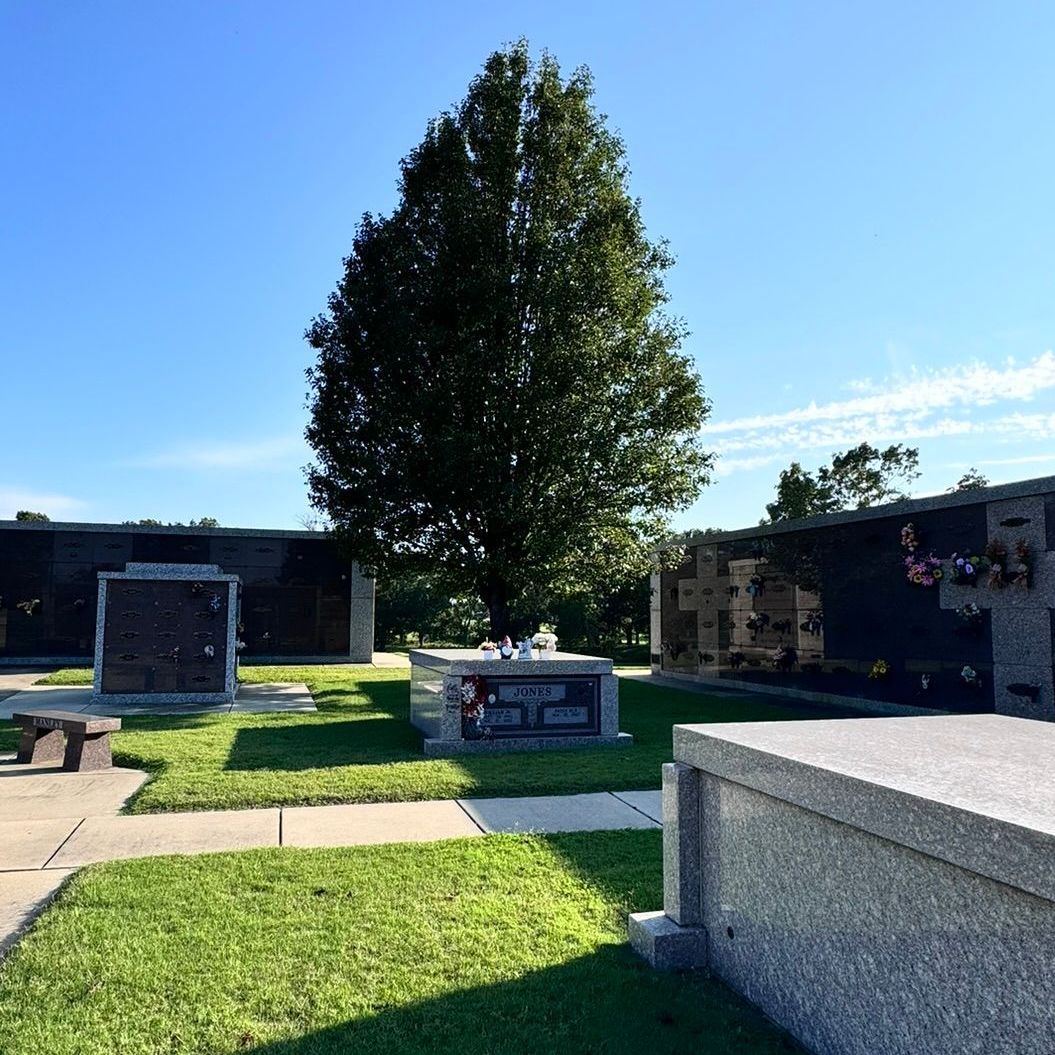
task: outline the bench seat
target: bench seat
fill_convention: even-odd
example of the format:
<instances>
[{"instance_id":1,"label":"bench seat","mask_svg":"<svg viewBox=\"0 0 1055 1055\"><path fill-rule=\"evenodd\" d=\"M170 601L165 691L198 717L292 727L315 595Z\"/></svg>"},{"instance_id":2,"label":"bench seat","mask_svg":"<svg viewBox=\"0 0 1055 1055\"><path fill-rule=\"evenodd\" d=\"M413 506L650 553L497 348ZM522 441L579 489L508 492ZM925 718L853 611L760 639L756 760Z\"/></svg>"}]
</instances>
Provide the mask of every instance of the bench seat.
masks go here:
<instances>
[{"instance_id":1,"label":"bench seat","mask_svg":"<svg viewBox=\"0 0 1055 1055\"><path fill-rule=\"evenodd\" d=\"M112 764L110 733L121 728L121 720L117 718L57 710L39 709L14 713L12 719L23 726L17 760L21 763L63 762L62 768L67 771L84 771L110 768Z\"/></svg>"}]
</instances>

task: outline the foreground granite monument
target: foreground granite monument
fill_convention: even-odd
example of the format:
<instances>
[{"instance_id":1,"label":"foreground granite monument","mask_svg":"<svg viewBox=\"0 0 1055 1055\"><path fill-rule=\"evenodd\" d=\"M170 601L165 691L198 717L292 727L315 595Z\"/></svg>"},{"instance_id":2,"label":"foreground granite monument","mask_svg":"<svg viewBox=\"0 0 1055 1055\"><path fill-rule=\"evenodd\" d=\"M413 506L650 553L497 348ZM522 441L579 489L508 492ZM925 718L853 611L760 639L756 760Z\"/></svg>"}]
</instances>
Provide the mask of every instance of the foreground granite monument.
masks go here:
<instances>
[{"instance_id":1,"label":"foreground granite monument","mask_svg":"<svg viewBox=\"0 0 1055 1055\"><path fill-rule=\"evenodd\" d=\"M435 650L411 649L411 723L425 735L423 750L427 756L446 756L478 752L543 750L576 747L629 746L633 741L631 735L619 732L618 687L611 660L565 653L543 660L484 660L478 650L448 649Z\"/></svg>"},{"instance_id":2,"label":"foreground granite monument","mask_svg":"<svg viewBox=\"0 0 1055 1055\"><path fill-rule=\"evenodd\" d=\"M998 714L675 726L673 763L663 767L664 853L664 911L631 915L628 934L635 949L659 968L707 967L819 1055L959 1055L1050 1055L1055 1049L1055 987L1050 968L1055 941L1055 726Z\"/></svg>"},{"instance_id":3,"label":"foreground granite monument","mask_svg":"<svg viewBox=\"0 0 1055 1055\"><path fill-rule=\"evenodd\" d=\"M128 563L124 572L99 572L93 703L211 704L233 703L235 697L239 577L223 573L217 565Z\"/></svg>"}]
</instances>

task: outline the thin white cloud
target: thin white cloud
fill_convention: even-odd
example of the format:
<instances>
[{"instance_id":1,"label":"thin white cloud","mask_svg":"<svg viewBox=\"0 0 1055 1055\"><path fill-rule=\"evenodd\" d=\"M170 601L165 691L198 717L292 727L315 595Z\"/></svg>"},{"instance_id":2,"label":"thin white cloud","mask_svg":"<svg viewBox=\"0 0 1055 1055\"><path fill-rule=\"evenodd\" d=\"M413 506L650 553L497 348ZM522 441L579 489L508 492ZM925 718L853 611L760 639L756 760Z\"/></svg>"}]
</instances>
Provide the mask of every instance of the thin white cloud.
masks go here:
<instances>
[{"instance_id":1,"label":"thin white cloud","mask_svg":"<svg viewBox=\"0 0 1055 1055\"><path fill-rule=\"evenodd\" d=\"M1055 463L1055 452L1045 454L1020 456L1022 457L984 459L979 460L977 464L981 466L1010 466L1039 463ZM969 466L965 465L956 467L966 468Z\"/></svg>"},{"instance_id":2,"label":"thin white cloud","mask_svg":"<svg viewBox=\"0 0 1055 1055\"><path fill-rule=\"evenodd\" d=\"M727 477L737 472L748 471L778 463L784 460L784 455L779 453L770 454L750 457L732 458L720 455L716 461L714 471L716 477Z\"/></svg>"},{"instance_id":3,"label":"thin white cloud","mask_svg":"<svg viewBox=\"0 0 1055 1055\"><path fill-rule=\"evenodd\" d=\"M978 362L937 370L916 370L881 384L867 379L851 383L851 389L860 394L850 399L819 404L815 402L784 412L713 422L703 427L704 436L717 436L859 418L882 418L888 416L926 416L955 407L978 407L1006 401L1027 401L1044 391L1055 390L1055 353L1049 350L1022 367L1009 359L1001 368Z\"/></svg>"},{"instance_id":4,"label":"thin white cloud","mask_svg":"<svg viewBox=\"0 0 1055 1055\"><path fill-rule=\"evenodd\" d=\"M849 384L860 395L850 399L806 406L778 413L715 422L704 427L703 434L732 471L760 466L764 451L834 449L866 441L874 443L910 441L965 435L984 435L1003 440L1022 439L1041 440L1055 437L1055 413L1013 411L1005 404L1026 402L1055 392L1055 353L1048 351L1022 366L1010 360L998 368L976 362L962 366L929 371L914 371L881 384L866 378ZM987 417L974 412L992 406L998 413Z\"/></svg>"},{"instance_id":5,"label":"thin white cloud","mask_svg":"<svg viewBox=\"0 0 1055 1055\"><path fill-rule=\"evenodd\" d=\"M214 470L265 470L286 468L307 457L309 453L303 438L298 433L255 440L230 443L216 443L179 446L126 461L123 465L136 468L160 468Z\"/></svg>"},{"instance_id":6,"label":"thin white cloud","mask_svg":"<svg viewBox=\"0 0 1055 1055\"><path fill-rule=\"evenodd\" d=\"M86 505L84 501L71 496L45 492L38 492L0 487L0 520L12 520L18 511L25 510L44 513L52 519L59 520L64 519Z\"/></svg>"}]
</instances>

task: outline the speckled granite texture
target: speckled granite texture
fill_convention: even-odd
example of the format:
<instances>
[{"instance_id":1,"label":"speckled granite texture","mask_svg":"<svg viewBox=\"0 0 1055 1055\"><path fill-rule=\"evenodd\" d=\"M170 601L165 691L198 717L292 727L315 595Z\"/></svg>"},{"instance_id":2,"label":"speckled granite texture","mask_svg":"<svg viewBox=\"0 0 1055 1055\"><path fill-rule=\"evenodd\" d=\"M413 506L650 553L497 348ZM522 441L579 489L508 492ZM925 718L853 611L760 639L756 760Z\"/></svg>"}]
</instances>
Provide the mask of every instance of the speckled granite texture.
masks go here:
<instances>
[{"instance_id":1,"label":"speckled granite texture","mask_svg":"<svg viewBox=\"0 0 1055 1055\"><path fill-rule=\"evenodd\" d=\"M474 740L456 739L424 739L423 752L428 757L454 757L471 754L532 752L548 750L558 750L633 747L633 737L625 732L615 735L524 737L513 739Z\"/></svg>"},{"instance_id":2,"label":"speckled granite texture","mask_svg":"<svg viewBox=\"0 0 1055 1055\"><path fill-rule=\"evenodd\" d=\"M633 737L619 731L618 682L610 659L561 652L547 660L484 660L477 649L412 649L411 654L410 722L424 734L423 751L429 757L442 757L479 753L516 752L580 748L632 746ZM498 737L479 740L463 740L461 689L463 679L471 675L521 680L592 676L599 682L599 732L568 732L564 735Z\"/></svg>"},{"instance_id":3,"label":"speckled granite texture","mask_svg":"<svg viewBox=\"0 0 1055 1055\"><path fill-rule=\"evenodd\" d=\"M988 538L999 537L1010 547L1019 539L1027 541L1034 556L1032 589L1026 590L1010 587L998 590L982 589L954 585L948 577L942 582L940 596L941 608L955 609L969 602L991 611L992 631L994 701L996 713L1055 721L1055 680L1053 674L1052 610L1055 606L1055 552L1048 551L1044 496L1029 496L990 503L986 509Z\"/></svg>"},{"instance_id":4,"label":"speckled granite texture","mask_svg":"<svg viewBox=\"0 0 1055 1055\"><path fill-rule=\"evenodd\" d=\"M664 916L636 914L629 929L634 948L660 966L684 966L687 955L719 975L819 1055L1051 1055L1055 1050L1055 986L1049 969L1055 941L1055 794L1050 777L1055 757L1055 726L996 715L676 727L674 757L697 773L699 826L681 798L691 779L674 766L664 785L681 789L665 797L664 824L681 815L678 842L696 842L694 847L665 848L665 869L697 865L700 926L678 926L670 911L692 899L684 873Z\"/></svg>"}]
</instances>

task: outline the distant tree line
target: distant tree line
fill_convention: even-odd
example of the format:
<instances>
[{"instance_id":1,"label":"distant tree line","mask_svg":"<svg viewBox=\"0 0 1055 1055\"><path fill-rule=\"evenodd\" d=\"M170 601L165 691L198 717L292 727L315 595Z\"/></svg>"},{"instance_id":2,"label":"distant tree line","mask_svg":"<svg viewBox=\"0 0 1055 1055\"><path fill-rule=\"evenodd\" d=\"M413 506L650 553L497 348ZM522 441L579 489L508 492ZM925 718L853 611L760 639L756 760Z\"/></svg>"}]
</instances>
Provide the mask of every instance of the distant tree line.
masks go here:
<instances>
[{"instance_id":1,"label":"distant tree line","mask_svg":"<svg viewBox=\"0 0 1055 1055\"><path fill-rule=\"evenodd\" d=\"M121 521L123 525L165 527L185 527L214 528L220 526L219 520L212 517L203 517L197 520L193 519L186 524L182 522L170 522L166 524L159 519L151 518L144 518L137 520L129 520Z\"/></svg>"}]
</instances>

